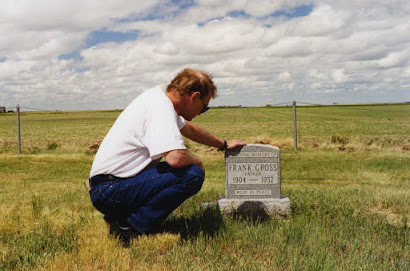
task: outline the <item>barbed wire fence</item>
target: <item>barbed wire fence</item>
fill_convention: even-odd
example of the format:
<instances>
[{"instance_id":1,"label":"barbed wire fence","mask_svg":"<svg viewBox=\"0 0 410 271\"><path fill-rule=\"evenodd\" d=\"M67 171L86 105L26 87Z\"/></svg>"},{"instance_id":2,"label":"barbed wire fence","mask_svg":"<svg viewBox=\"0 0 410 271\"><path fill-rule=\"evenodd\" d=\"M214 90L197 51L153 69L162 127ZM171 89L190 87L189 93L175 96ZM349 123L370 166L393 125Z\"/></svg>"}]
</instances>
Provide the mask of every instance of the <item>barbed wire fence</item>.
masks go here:
<instances>
[{"instance_id":1,"label":"barbed wire fence","mask_svg":"<svg viewBox=\"0 0 410 271\"><path fill-rule=\"evenodd\" d=\"M22 107L18 104L16 107L17 123L17 137L18 153L20 156L21 152L21 138L20 119L20 114L22 109L24 110L28 110L25 112L62 112L59 110L52 110L35 108L27 107ZM8 111L7 108L14 108L13 106L5 106L4 108L4 112L13 113L14 111L10 109Z\"/></svg>"},{"instance_id":2,"label":"barbed wire fence","mask_svg":"<svg viewBox=\"0 0 410 271\"><path fill-rule=\"evenodd\" d=\"M276 107L293 106L293 116L294 146L295 151L298 149L297 136L297 122L296 109L298 104L309 106L332 107L342 107L346 109L357 110L371 111L390 112L410 112L409 110L403 110L372 108L367 108L354 106L333 104L334 105L326 105L308 102L304 102L300 101L296 102L294 99L294 101L284 102L273 104L267 104L266 107ZM24 113L29 112L62 112L61 110L57 110L43 109L28 107L18 105L16 106L17 124L17 136L18 154L21 154L21 139L20 118L20 114L24 109ZM5 111L9 113L13 113L15 112L12 110ZM13 106L9 106L4 109L10 108L14 108ZM377 105L387 105L385 104L374 104ZM362 105L367 107L367 104Z\"/></svg>"},{"instance_id":3,"label":"barbed wire fence","mask_svg":"<svg viewBox=\"0 0 410 271\"><path fill-rule=\"evenodd\" d=\"M293 107L293 117L294 145L294 149L296 150L298 149L297 144L297 123L296 110L297 104L299 104L310 106L331 107L342 107L346 109L359 110L371 111L390 112L410 112L406 110L381 109L370 108L356 107L358 106L340 105L336 104L330 105L326 105L314 103L306 102L299 101L296 103L295 99L293 102L284 102L273 104L269 104L266 106L271 107L279 107L292 105ZM385 104L375 104L378 105L387 105ZM363 105L367 107L367 104Z\"/></svg>"}]
</instances>

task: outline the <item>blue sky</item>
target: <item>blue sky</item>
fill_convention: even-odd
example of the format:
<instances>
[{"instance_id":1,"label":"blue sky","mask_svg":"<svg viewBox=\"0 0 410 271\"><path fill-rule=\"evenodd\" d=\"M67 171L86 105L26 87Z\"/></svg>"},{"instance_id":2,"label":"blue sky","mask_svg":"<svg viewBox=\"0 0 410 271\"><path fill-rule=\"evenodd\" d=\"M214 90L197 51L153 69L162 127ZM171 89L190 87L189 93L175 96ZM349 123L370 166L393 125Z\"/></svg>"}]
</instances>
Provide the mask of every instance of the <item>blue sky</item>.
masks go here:
<instances>
[{"instance_id":1,"label":"blue sky","mask_svg":"<svg viewBox=\"0 0 410 271\"><path fill-rule=\"evenodd\" d=\"M0 39L0 106L14 106L18 104L29 107L66 110L123 108L144 90L156 86L165 86L181 68L190 67L205 70L212 74L218 87L218 97L210 105L229 105L262 106L296 100L321 104L404 102L410 100L410 55L409 51L410 5L408 1L400 0L393 2L360 0L343 2L306 0L285 1L281 0L226 1L208 0L186 1L140 1L122 0L106 3L97 0L73 1L56 0L16 1L7 0L0 2L0 35L8 39Z\"/></svg>"},{"instance_id":2,"label":"blue sky","mask_svg":"<svg viewBox=\"0 0 410 271\"><path fill-rule=\"evenodd\" d=\"M61 59L68 59L72 58L81 60L81 56L79 52L80 49L95 46L101 43L111 42L120 43L127 41L136 41L139 37L138 31L133 31L121 32L111 31L104 29L92 31L85 40L84 46L68 54L63 54L58 57ZM265 20L268 17L286 17L290 19L293 18L307 16L313 11L313 5L301 5L290 9L274 11L274 13L264 16ZM221 20L227 17L235 17L233 18L242 17L248 18L252 17L243 10L234 10L227 12L226 16L221 16L217 18L213 18L209 19L205 22L198 23L198 26L202 26L212 20ZM163 19L163 16L148 15L150 16L143 18L124 18L117 21L121 23L136 21L154 21L159 19ZM171 1L180 8L179 12L194 6L194 1ZM177 11L173 16L178 16Z\"/></svg>"}]
</instances>

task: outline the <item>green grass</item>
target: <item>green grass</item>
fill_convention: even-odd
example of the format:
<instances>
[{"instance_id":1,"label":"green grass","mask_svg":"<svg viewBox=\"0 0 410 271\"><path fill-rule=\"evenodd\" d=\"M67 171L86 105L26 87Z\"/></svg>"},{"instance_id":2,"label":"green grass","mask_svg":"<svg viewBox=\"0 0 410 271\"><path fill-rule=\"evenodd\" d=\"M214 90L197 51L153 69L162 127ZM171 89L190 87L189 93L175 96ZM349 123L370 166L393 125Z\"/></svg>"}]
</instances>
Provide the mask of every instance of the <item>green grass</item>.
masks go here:
<instances>
[{"instance_id":1,"label":"green grass","mask_svg":"<svg viewBox=\"0 0 410 271\"><path fill-rule=\"evenodd\" d=\"M410 166L410 105L375 105L377 106L298 107L298 151L293 150L293 123L292 108L214 108L194 121L221 137L243 139L249 142L277 145L281 148L282 194L290 197L293 215L286 220L248 221L242 218L222 217L218 210L201 208L201 203L215 201L224 194L224 155L211 148L187 141L189 149L203 159L207 171L205 184L201 191L178 208L165 222L161 233L134 240L129 248L122 247L117 240L111 237L100 213L93 208L83 184L88 175L95 151L120 112L114 111L46 113L23 113L21 117L22 155L17 155L16 114L0 114L0 270L125 270L129 269L144 270L410 270Z\"/></svg>"}]
</instances>

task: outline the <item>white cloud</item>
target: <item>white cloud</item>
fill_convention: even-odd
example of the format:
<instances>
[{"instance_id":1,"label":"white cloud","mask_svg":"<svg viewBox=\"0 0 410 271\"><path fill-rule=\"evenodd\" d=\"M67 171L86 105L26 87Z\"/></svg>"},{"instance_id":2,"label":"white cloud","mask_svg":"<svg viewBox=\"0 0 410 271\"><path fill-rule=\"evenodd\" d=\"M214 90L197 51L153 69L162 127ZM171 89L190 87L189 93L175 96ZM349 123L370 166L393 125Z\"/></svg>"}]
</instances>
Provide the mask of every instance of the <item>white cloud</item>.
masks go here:
<instances>
[{"instance_id":1,"label":"white cloud","mask_svg":"<svg viewBox=\"0 0 410 271\"><path fill-rule=\"evenodd\" d=\"M160 45L154 49L155 52L166 55L176 55L179 51L179 50L175 45L174 43L168 41L163 44Z\"/></svg>"},{"instance_id":2,"label":"white cloud","mask_svg":"<svg viewBox=\"0 0 410 271\"><path fill-rule=\"evenodd\" d=\"M323 36L332 35L342 29L342 27L346 24L348 15L347 17L346 11L335 10L329 6L326 5L322 6L318 6L308 17L304 17L300 19L295 20L295 22L289 24L290 30L290 34L295 35L306 36L310 37L319 36Z\"/></svg>"},{"instance_id":3,"label":"white cloud","mask_svg":"<svg viewBox=\"0 0 410 271\"><path fill-rule=\"evenodd\" d=\"M397 52L393 52L389 53L386 57L383 58L378 61L379 66L383 68L389 68L398 66L402 66L408 64L409 64L409 57L410 55L407 50L405 51Z\"/></svg>"},{"instance_id":4,"label":"white cloud","mask_svg":"<svg viewBox=\"0 0 410 271\"><path fill-rule=\"evenodd\" d=\"M346 81L347 78L344 72L344 69L335 69L337 70L333 70L332 75L333 80L337 83L340 83Z\"/></svg>"},{"instance_id":5,"label":"white cloud","mask_svg":"<svg viewBox=\"0 0 410 271\"><path fill-rule=\"evenodd\" d=\"M327 79L327 75L325 73L318 71L320 70L314 69L312 69L308 71L308 76L312 77L312 78L321 80L326 79Z\"/></svg>"},{"instance_id":6,"label":"white cloud","mask_svg":"<svg viewBox=\"0 0 410 271\"><path fill-rule=\"evenodd\" d=\"M290 73L286 71L287 72L283 72L279 74L278 79L280 81L289 81L287 80L291 79L291 75Z\"/></svg>"},{"instance_id":7,"label":"white cloud","mask_svg":"<svg viewBox=\"0 0 410 271\"><path fill-rule=\"evenodd\" d=\"M214 75L220 95L215 104L266 105L296 99L317 103L335 102L344 103L361 101L378 102L410 100L410 95L407 91L410 84L410 55L408 51L410 43L410 2L402 0L391 2L366 0L338 2L325 0L317 1L272 1L268 0L206 1L195 1L193 5L181 9L170 1L135 1L129 0L102 2L97 0L75 1L54 0L14 1L0 1L0 35L7 38L0 39L0 103L11 104L28 104L48 109L60 108L64 109L123 108L137 95L144 90L159 84L166 85L180 69L188 66L209 71ZM87 39L92 32L102 30L120 32L137 31L139 37L135 41L98 43L86 49ZM291 12L293 8L312 4L314 9L308 16L291 18L284 16L268 16L279 11ZM69 59L58 58L73 52L80 56ZM234 16L235 12L244 16Z\"/></svg>"}]
</instances>

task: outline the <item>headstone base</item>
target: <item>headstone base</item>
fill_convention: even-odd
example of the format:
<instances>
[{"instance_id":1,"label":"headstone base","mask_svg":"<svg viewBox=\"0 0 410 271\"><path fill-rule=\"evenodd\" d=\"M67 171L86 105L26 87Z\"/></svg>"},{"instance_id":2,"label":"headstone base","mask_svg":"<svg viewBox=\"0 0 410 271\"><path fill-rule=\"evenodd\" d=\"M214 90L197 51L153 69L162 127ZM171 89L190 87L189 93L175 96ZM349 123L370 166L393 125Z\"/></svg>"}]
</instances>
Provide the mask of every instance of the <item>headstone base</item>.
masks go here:
<instances>
[{"instance_id":1,"label":"headstone base","mask_svg":"<svg viewBox=\"0 0 410 271\"><path fill-rule=\"evenodd\" d=\"M229 199L224 197L219 198L218 202L219 210L225 215L235 214L245 216L266 217L270 217L274 216L278 218L285 218L291 214L291 207L289 198L284 196L279 199L241 199L233 198Z\"/></svg>"}]
</instances>

